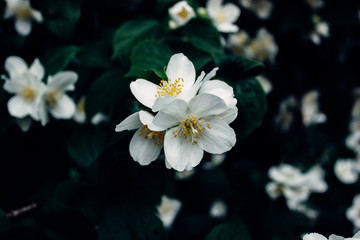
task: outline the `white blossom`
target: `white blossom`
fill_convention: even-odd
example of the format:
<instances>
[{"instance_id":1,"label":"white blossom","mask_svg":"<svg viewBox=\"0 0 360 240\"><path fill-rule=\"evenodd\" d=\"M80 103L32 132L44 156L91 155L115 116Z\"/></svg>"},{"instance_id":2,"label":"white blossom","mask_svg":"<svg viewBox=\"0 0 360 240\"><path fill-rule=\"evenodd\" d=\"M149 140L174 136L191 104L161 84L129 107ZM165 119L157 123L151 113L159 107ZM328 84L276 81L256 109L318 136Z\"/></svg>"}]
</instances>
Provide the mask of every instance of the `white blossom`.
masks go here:
<instances>
[{"instance_id":1,"label":"white blossom","mask_svg":"<svg viewBox=\"0 0 360 240\"><path fill-rule=\"evenodd\" d=\"M308 92L302 97L301 106L301 110L303 121L304 126L309 126L326 122L327 118L325 114L320 112L318 103L319 93L317 90L312 90Z\"/></svg>"},{"instance_id":2,"label":"white blossom","mask_svg":"<svg viewBox=\"0 0 360 240\"><path fill-rule=\"evenodd\" d=\"M185 25L192 19L196 16L195 12L191 6L186 2L188 1L180 1L170 8L169 9L168 11L171 18L171 19L169 23L170 28L174 29Z\"/></svg>"},{"instance_id":3,"label":"white blossom","mask_svg":"<svg viewBox=\"0 0 360 240\"><path fill-rule=\"evenodd\" d=\"M309 234L305 234L302 239L305 240L326 240L328 239L324 236L320 234L316 233L307 233ZM329 240L359 240L360 238L360 232L358 232L351 238L344 238L344 237L333 234L332 234L329 236Z\"/></svg>"},{"instance_id":4,"label":"white blossom","mask_svg":"<svg viewBox=\"0 0 360 240\"><path fill-rule=\"evenodd\" d=\"M235 23L239 17L241 12L239 7L232 3L227 3L223 5L222 4L223 0L208 0L206 6L207 11L210 18L215 26L220 32L229 33L237 32L238 31L238 27Z\"/></svg>"},{"instance_id":5,"label":"white blossom","mask_svg":"<svg viewBox=\"0 0 360 240\"><path fill-rule=\"evenodd\" d=\"M329 28L329 24L326 22L321 20L321 19L318 15L314 15L313 17L313 21L314 29L310 34L309 36L311 40L314 44L319 45L321 44L321 39L322 37L326 38L330 36Z\"/></svg>"},{"instance_id":6,"label":"white blossom","mask_svg":"<svg viewBox=\"0 0 360 240\"><path fill-rule=\"evenodd\" d=\"M228 209L227 205L226 204L223 200L218 199L213 202L210 208L209 215L214 218L223 218L227 215Z\"/></svg>"},{"instance_id":7,"label":"white blossom","mask_svg":"<svg viewBox=\"0 0 360 240\"><path fill-rule=\"evenodd\" d=\"M273 6L272 2L267 0L239 0L240 3L243 7L252 11L256 14L258 18L263 19L267 19L270 17Z\"/></svg>"},{"instance_id":8,"label":"white blossom","mask_svg":"<svg viewBox=\"0 0 360 240\"><path fill-rule=\"evenodd\" d=\"M235 54L240 56L244 56L245 54L245 50L247 46L250 41L250 38L248 34L244 31L240 31L236 33L229 34L228 39L226 44L229 49Z\"/></svg>"},{"instance_id":9,"label":"white blossom","mask_svg":"<svg viewBox=\"0 0 360 240\"><path fill-rule=\"evenodd\" d=\"M272 34L268 32L265 28L260 28L257 33L254 39L251 40L245 49L244 53L245 57L257 59L261 61L269 61L270 63L274 63L275 61L276 56L278 52L278 47Z\"/></svg>"},{"instance_id":10,"label":"white blossom","mask_svg":"<svg viewBox=\"0 0 360 240\"><path fill-rule=\"evenodd\" d=\"M161 202L159 206L157 206L157 214L158 216L162 222L165 228L170 228L182 206L182 202L177 199L173 199L163 195L161 199Z\"/></svg>"},{"instance_id":11,"label":"white blossom","mask_svg":"<svg viewBox=\"0 0 360 240\"><path fill-rule=\"evenodd\" d=\"M338 159L335 164L334 167L334 171L336 176L339 180L345 184L350 184L355 183L358 179L359 172L358 170L358 166L357 162L353 159Z\"/></svg>"},{"instance_id":12,"label":"white blossom","mask_svg":"<svg viewBox=\"0 0 360 240\"><path fill-rule=\"evenodd\" d=\"M275 125L279 126L281 130L285 132L289 130L290 130L291 127L294 120L293 110L297 107L298 104L296 98L293 96L289 96L284 100L280 102L279 111L274 120L275 124Z\"/></svg>"},{"instance_id":13,"label":"white blossom","mask_svg":"<svg viewBox=\"0 0 360 240\"><path fill-rule=\"evenodd\" d=\"M354 198L352 204L346 211L346 216L349 221L353 223L354 227L354 229L359 230L360 228L360 194L357 194Z\"/></svg>"},{"instance_id":14,"label":"white blossom","mask_svg":"<svg viewBox=\"0 0 360 240\"><path fill-rule=\"evenodd\" d=\"M345 143L348 148L352 150L358 155L360 155L360 131L355 131L357 132L353 132L348 135L345 140Z\"/></svg>"}]
</instances>

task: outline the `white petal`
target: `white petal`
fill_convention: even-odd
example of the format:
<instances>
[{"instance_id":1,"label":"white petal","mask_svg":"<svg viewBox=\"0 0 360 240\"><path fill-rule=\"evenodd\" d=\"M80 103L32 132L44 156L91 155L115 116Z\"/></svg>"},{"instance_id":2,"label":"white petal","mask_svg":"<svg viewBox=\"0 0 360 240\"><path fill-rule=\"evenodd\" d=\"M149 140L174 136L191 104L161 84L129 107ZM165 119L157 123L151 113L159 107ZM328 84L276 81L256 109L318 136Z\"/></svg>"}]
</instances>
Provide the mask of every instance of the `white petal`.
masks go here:
<instances>
[{"instance_id":1,"label":"white petal","mask_svg":"<svg viewBox=\"0 0 360 240\"><path fill-rule=\"evenodd\" d=\"M64 94L57 102L54 108L49 108L50 113L56 118L59 119L67 119L71 118L75 115L76 109L76 105L75 103L68 95Z\"/></svg>"},{"instance_id":2,"label":"white petal","mask_svg":"<svg viewBox=\"0 0 360 240\"><path fill-rule=\"evenodd\" d=\"M234 33L238 32L239 29L238 26L230 23L222 23L217 25L217 29L221 32L226 33Z\"/></svg>"},{"instance_id":3,"label":"white petal","mask_svg":"<svg viewBox=\"0 0 360 240\"><path fill-rule=\"evenodd\" d=\"M158 157L162 148L162 147L155 145L153 140L150 138L145 139L145 137L143 136L139 136L141 129L138 129L134 134L130 142L129 148L131 157L142 166L147 165L156 160Z\"/></svg>"},{"instance_id":4,"label":"white petal","mask_svg":"<svg viewBox=\"0 0 360 240\"><path fill-rule=\"evenodd\" d=\"M5 62L5 68L6 70L9 74L10 78L15 78L13 77L19 76L26 72L28 70L28 66L26 62L21 58L16 56L11 56L7 58Z\"/></svg>"},{"instance_id":5,"label":"white petal","mask_svg":"<svg viewBox=\"0 0 360 240\"><path fill-rule=\"evenodd\" d=\"M169 104L157 114L154 118L153 123L160 128L164 130L179 124L179 122L185 119L187 114L187 108L188 110L187 104L184 100L176 99L174 101Z\"/></svg>"},{"instance_id":6,"label":"white petal","mask_svg":"<svg viewBox=\"0 0 360 240\"><path fill-rule=\"evenodd\" d=\"M31 65L29 70L31 74L33 74L36 79L40 81L41 81L44 76L45 71L44 68L40 62L38 58L36 58Z\"/></svg>"},{"instance_id":7,"label":"white petal","mask_svg":"<svg viewBox=\"0 0 360 240\"><path fill-rule=\"evenodd\" d=\"M199 139L198 144L200 148L207 152L214 154L220 154L228 151L235 145L236 141L236 136L234 131L226 122L219 118L212 118L206 122L210 124L210 129L206 128L203 132L203 136Z\"/></svg>"},{"instance_id":8,"label":"white petal","mask_svg":"<svg viewBox=\"0 0 360 240\"><path fill-rule=\"evenodd\" d=\"M159 97L155 100L154 106L153 104L152 110L153 112L157 112L164 108L170 103L174 100L175 100L175 98L169 95L165 95L167 96Z\"/></svg>"},{"instance_id":9,"label":"white petal","mask_svg":"<svg viewBox=\"0 0 360 240\"><path fill-rule=\"evenodd\" d=\"M26 36L30 34L32 27L31 23L32 22L23 20L17 19L16 18L15 24L15 28L17 32L21 35Z\"/></svg>"},{"instance_id":10,"label":"white petal","mask_svg":"<svg viewBox=\"0 0 360 240\"><path fill-rule=\"evenodd\" d=\"M167 161L171 167L178 171L184 171L189 163L194 166L198 164L201 160L203 156L203 150L199 148L196 144L192 145L191 143L186 141L184 138L174 137L173 132L176 128L174 128L167 131L165 135L164 146L165 156Z\"/></svg>"},{"instance_id":11,"label":"white petal","mask_svg":"<svg viewBox=\"0 0 360 240\"><path fill-rule=\"evenodd\" d=\"M303 236L303 240L327 240L327 238L322 235L321 235L317 233L309 233L311 234L307 234Z\"/></svg>"},{"instance_id":12,"label":"white petal","mask_svg":"<svg viewBox=\"0 0 360 240\"><path fill-rule=\"evenodd\" d=\"M19 93L23 90L26 85L26 82L22 80L24 79L20 77L15 77L10 80L6 80L3 86L4 90L8 91L10 93Z\"/></svg>"},{"instance_id":13,"label":"white petal","mask_svg":"<svg viewBox=\"0 0 360 240\"><path fill-rule=\"evenodd\" d=\"M156 99L158 85L155 84L149 81L142 79L137 79L137 80L130 83L130 89L132 93L138 101L147 107L152 108Z\"/></svg>"},{"instance_id":14,"label":"white petal","mask_svg":"<svg viewBox=\"0 0 360 240\"><path fill-rule=\"evenodd\" d=\"M43 94L40 98L39 104L38 107L39 119L41 122L42 126L44 126L48 123L49 119L48 113L47 106L45 99L45 95Z\"/></svg>"},{"instance_id":15,"label":"white petal","mask_svg":"<svg viewBox=\"0 0 360 240\"><path fill-rule=\"evenodd\" d=\"M15 15L15 12L13 8L7 7L6 6L4 17L4 19L6 19L10 18Z\"/></svg>"},{"instance_id":16,"label":"white petal","mask_svg":"<svg viewBox=\"0 0 360 240\"><path fill-rule=\"evenodd\" d=\"M225 112L228 108L225 103L222 99L214 95L210 94L200 94L196 96L189 102L189 104L190 112L199 118L204 117L221 114L221 113Z\"/></svg>"},{"instance_id":17,"label":"white petal","mask_svg":"<svg viewBox=\"0 0 360 240\"><path fill-rule=\"evenodd\" d=\"M12 96L14 97L10 98L7 104L9 113L12 116L18 118L22 118L26 117L26 116L34 113L34 110L32 104L25 101L25 99L19 96Z\"/></svg>"},{"instance_id":18,"label":"white petal","mask_svg":"<svg viewBox=\"0 0 360 240\"><path fill-rule=\"evenodd\" d=\"M184 54L180 53L176 54L175 54L171 57L167 66L166 73L167 77L173 81L174 81L180 78L184 80L183 85L182 92L186 92L190 90L194 83L195 82L196 74L195 68L193 64Z\"/></svg>"},{"instance_id":19,"label":"white petal","mask_svg":"<svg viewBox=\"0 0 360 240\"><path fill-rule=\"evenodd\" d=\"M34 10L33 8L31 13L33 18L38 22L42 22L43 20L43 18L41 12L40 12L36 10Z\"/></svg>"},{"instance_id":20,"label":"white petal","mask_svg":"<svg viewBox=\"0 0 360 240\"><path fill-rule=\"evenodd\" d=\"M16 118L15 121L19 127L23 132L28 132L29 128L30 129L32 121L32 118L30 117L26 117L24 118Z\"/></svg>"},{"instance_id":21,"label":"white petal","mask_svg":"<svg viewBox=\"0 0 360 240\"><path fill-rule=\"evenodd\" d=\"M140 112L135 112L137 113L134 113L129 116L116 126L115 131L118 132L126 130L131 130L141 128L143 125L140 120L139 113Z\"/></svg>"},{"instance_id":22,"label":"white petal","mask_svg":"<svg viewBox=\"0 0 360 240\"><path fill-rule=\"evenodd\" d=\"M203 83L200 89L199 94L203 93L207 93L215 95L221 98L225 101L226 105L230 107L235 106L237 102L236 98L234 98L234 93L233 88L223 81L217 80L212 80Z\"/></svg>"},{"instance_id":23,"label":"white petal","mask_svg":"<svg viewBox=\"0 0 360 240\"><path fill-rule=\"evenodd\" d=\"M225 121L228 124L232 123L236 118L238 115L238 110L236 106L229 108L224 112L216 116L218 117Z\"/></svg>"},{"instance_id":24,"label":"white petal","mask_svg":"<svg viewBox=\"0 0 360 240\"><path fill-rule=\"evenodd\" d=\"M208 0L206 6L206 8L210 16L214 16L216 13L217 12L221 9L222 0Z\"/></svg>"},{"instance_id":25,"label":"white petal","mask_svg":"<svg viewBox=\"0 0 360 240\"><path fill-rule=\"evenodd\" d=\"M64 71L56 74L51 78L48 79L48 83L49 87L54 88L56 88L61 91L70 91L75 89L75 87L74 85L78 79L78 74L72 71Z\"/></svg>"},{"instance_id":26,"label":"white petal","mask_svg":"<svg viewBox=\"0 0 360 240\"><path fill-rule=\"evenodd\" d=\"M329 236L329 240L345 240L345 238L344 237L332 234L332 235Z\"/></svg>"},{"instance_id":27,"label":"white petal","mask_svg":"<svg viewBox=\"0 0 360 240\"><path fill-rule=\"evenodd\" d=\"M228 3L223 6L223 10L228 22L234 23L239 17L240 15L240 8L235 5L236 4L230 3Z\"/></svg>"},{"instance_id":28,"label":"white petal","mask_svg":"<svg viewBox=\"0 0 360 240\"><path fill-rule=\"evenodd\" d=\"M142 124L147 126L151 131L161 131L165 129L160 128L157 126L153 124L153 121L154 117L151 113L141 110L139 113L139 117Z\"/></svg>"}]
</instances>

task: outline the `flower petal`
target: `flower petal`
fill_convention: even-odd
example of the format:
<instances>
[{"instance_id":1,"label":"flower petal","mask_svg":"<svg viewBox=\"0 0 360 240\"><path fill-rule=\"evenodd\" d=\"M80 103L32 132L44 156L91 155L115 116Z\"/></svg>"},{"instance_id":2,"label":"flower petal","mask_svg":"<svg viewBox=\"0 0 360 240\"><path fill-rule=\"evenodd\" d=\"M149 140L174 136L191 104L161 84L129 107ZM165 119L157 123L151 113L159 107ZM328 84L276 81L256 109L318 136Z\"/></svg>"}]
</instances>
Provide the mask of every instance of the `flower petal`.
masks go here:
<instances>
[{"instance_id":1,"label":"flower petal","mask_svg":"<svg viewBox=\"0 0 360 240\"><path fill-rule=\"evenodd\" d=\"M153 104L152 109L153 112L157 112L159 111L165 107L174 100L175 100L175 98L169 95L165 95L167 96L159 97L155 100L154 106Z\"/></svg>"},{"instance_id":2,"label":"flower petal","mask_svg":"<svg viewBox=\"0 0 360 240\"><path fill-rule=\"evenodd\" d=\"M207 93L215 95L223 99L224 100L226 105L230 107L235 106L237 102L236 98L234 98L234 93L233 88L223 81L217 80L212 80L203 83L199 91L199 94L203 93Z\"/></svg>"},{"instance_id":3,"label":"flower petal","mask_svg":"<svg viewBox=\"0 0 360 240\"><path fill-rule=\"evenodd\" d=\"M303 236L303 240L327 240L327 238L322 235L321 235L317 233L309 233L311 234L307 234Z\"/></svg>"},{"instance_id":4,"label":"flower petal","mask_svg":"<svg viewBox=\"0 0 360 240\"><path fill-rule=\"evenodd\" d=\"M58 73L53 76L48 78L48 86L51 88L56 88L61 91L70 91L75 89L75 88L74 84L77 82L78 78L78 74L72 71L63 71Z\"/></svg>"},{"instance_id":5,"label":"flower petal","mask_svg":"<svg viewBox=\"0 0 360 240\"><path fill-rule=\"evenodd\" d=\"M28 70L28 66L26 62L21 58L16 56L11 56L7 58L5 62L5 68L7 72L8 72L11 79L17 76L19 76L26 72Z\"/></svg>"},{"instance_id":6,"label":"flower petal","mask_svg":"<svg viewBox=\"0 0 360 240\"><path fill-rule=\"evenodd\" d=\"M221 32L226 33L234 33L238 32L239 29L237 25L229 23L225 22L227 23L222 23L217 25L217 29Z\"/></svg>"},{"instance_id":7,"label":"flower petal","mask_svg":"<svg viewBox=\"0 0 360 240\"><path fill-rule=\"evenodd\" d=\"M21 19L16 19L15 22L15 28L17 32L21 35L26 36L30 34L32 27L31 23L30 21L20 20Z\"/></svg>"},{"instance_id":8,"label":"flower petal","mask_svg":"<svg viewBox=\"0 0 360 240\"><path fill-rule=\"evenodd\" d=\"M43 18L41 12L40 12L36 10L32 9L31 14L34 20L35 19L38 23L39 21L39 23L43 21Z\"/></svg>"},{"instance_id":9,"label":"flower petal","mask_svg":"<svg viewBox=\"0 0 360 240\"><path fill-rule=\"evenodd\" d=\"M236 21L239 17L241 12L239 7L232 3L228 3L223 6L224 15L225 15L228 22L232 23L236 22Z\"/></svg>"},{"instance_id":10,"label":"flower petal","mask_svg":"<svg viewBox=\"0 0 360 240\"><path fill-rule=\"evenodd\" d=\"M32 104L25 101L25 99L19 96L12 96L14 97L10 98L7 104L8 110L10 115L17 118L23 118L27 116L28 115L34 114L35 111L34 110Z\"/></svg>"},{"instance_id":11,"label":"flower petal","mask_svg":"<svg viewBox=\"0 0 360 240\"><path fill-rule=\"evenodd\" d=\"M151 131L162 131L165 129L160 128L153 124L153 121L154 117L151 113L141 110L139 113L139 117L142 124L147 126Z\"/></svg>"},{"instance_id":12,"label":"flower petal","mask_svg":"<svg viewBox=\"0 0 360 240\"><path fill-rule=\"evenodd\" d=\"M132 93L138 101L147 107L152 108L156 99L158 85L144 79L137 79L137 80L130 83L130 89Z\"/></svg>"},{"instance_id":13,"label":"flower petal","mask_svg":"<svg viewBox=\"0 0 360 240\"><path fill-rule=\"evenodd\" d=\"M118 132L126 130L131 130L141 128L143 125L140 120L139 113L140 112L135 112L137 113L134 113L129 116L116 126L115 131Z\"/></svg>"},{"instance_id":14,"label":"flower petal","mask_svg":"<svg viewBox=\"0 0 360 240\"><path fill-rule=\"evenodd\" d=\"M171 167L178 171L184 171L186 167L187 167L189 163L196 166L201 160L203 156L203 150L199 148L196 144L192 146L192 143L186 141L184 138L174 137L173 132L176 128L172 128L166 132L165 136L164 145L165 156L167 161Z\"/></svg>"},{"instance_id":15,"label":"flower petal","mask_svg":"<svg viewBox=\"0 0 360 240\"><path fill-rule=\"evenodd\" d=\"M149 164L157 159L159 155L162 148L162 147L155 145L153 140L150 138L145 139L145 137L143 136L139 136L141 129L138 129L134 134L130 142L129 148L131 157L137 162L141 165L149 165Z\"/></svg>"},{"instance_id":16,"label":"flower petal","mask_svg":"<svg viewBox=\"0 0 360 240\"><path fill-rule=\"evenodd\" d=\"M19 127L23 132L28 132L29 128L30 129L32 121L32 118L30 117L26 117L24 118L16 118L15 121Z\"/></svg>"},{"instance_id":17,"label":"flower petal","mask_svg":"<svg viewBox=\"0 0 360 240\"><path fill-rule=\"evenodd\" d=\"M199 118L213 115L217 115L222 113L226 111L228 108L225 103L220 97L211 94L203 93L205 94L200 94L194 97L189 103L190 112Z\"/></svg>"},{"instance_id":18,"label":"flower petal","mask_svg":"<svg viewBox=\"0 0 360 240\"><path fill-rule=\"evenodd\" d=\"M67 119L71 118L75 115L76 111L76 105L74 101L68 95L64 94L57 102L54 108L49 108L50 113L56 118L59 119Z\"/></svg>"},{"instance_id":19,"label":"flower petal","mask_svg":"<svg viewBox=\"0 0 360 240\"><path fill-rule=\"evenodd\" d=\"M220 154L228 151L235 145L236 141L236 136L234 131L226 122L219 118L212 118L206 122L210 125L210 129L206 128L203 132L203 136L199 139L198 144L200 148L207 152L214 154Z\"/></svg>"},{"instance_id":20,"label":"flower petal","mask_svg":"<svg viewBox=\"0 0 360 240\"><path fill-rule=\"evenodd\" d=\"M221 9L222 0L208 0L206 6L206 8L210 16L215 16L217 12Z\"/></svg>"},{"instance_id":21,"label":"flower petal","mask_svg":"<svg viewBox=\"0 0 360 240\"><path fill-rule=\"evenodd\" d=\"M39 81L41 81L44 76L45 72L44 68L40 62L38 58L36 58L33 62L30 67L29 72L34 75L35 78Z\"/></svg>"},{"instance_id":22,"label":"flower petal","mask_svg":"<svg viewBox=\"0 0 360 240\"><path fill-rule=\"evenodd\" d=\"M179 122L185 119L187 114L188 105L187 104L184 100L179 99L175 99L174 101L169 104L157 114L154 118L153 123L157 126L163 130L174 126L179 124Z\"/></svg>"},{"instance_id":23,"label":"flower petal","mask_svg":"<svg viewBox=\"0 0 360 240\"><path fill-rule=\"evenodd\" d=\"M216 116L218 117L225 121L228 124L232 123L237 117L238 115L238 109L235 105L234 107L229 108L224 112Z\"/></svg>"}]
</instances>

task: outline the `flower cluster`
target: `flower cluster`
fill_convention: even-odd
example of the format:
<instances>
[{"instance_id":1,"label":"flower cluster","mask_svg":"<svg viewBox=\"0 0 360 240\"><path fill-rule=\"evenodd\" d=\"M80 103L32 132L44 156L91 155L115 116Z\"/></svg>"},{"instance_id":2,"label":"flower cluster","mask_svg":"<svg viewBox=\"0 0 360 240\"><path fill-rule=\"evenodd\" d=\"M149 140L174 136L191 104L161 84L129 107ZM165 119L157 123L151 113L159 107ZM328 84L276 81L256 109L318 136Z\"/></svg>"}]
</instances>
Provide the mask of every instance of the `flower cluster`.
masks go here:
<instances>
[{"instance_id":1,"label":"flower cluster","mask_svg":"<svg viewBox=\"0 0 360 240\"><path fill-rule=\"evenodd\" d=\"M235 145L236 139L235 133L229 125L237 116L236 100L232 88L224 82L219 80L211 80L215 75L217 67L206 75L203 71L197 78L194 65L183 53L173 55L170 59L166 69L167 81L163 80L157 85L144 79L138 79L130 84L131 92L140 103L152 110L153 114L143 110L133 114L117 125L115 131L120 131L137 129L130 143L130 153L134 160L143 165L147 165L158 158L162 148L164 148L166 166L179 171L190 170L199 164L203 156L204 151L214 154L220 154L230 150Z\"/></svg>"}]
</instances>

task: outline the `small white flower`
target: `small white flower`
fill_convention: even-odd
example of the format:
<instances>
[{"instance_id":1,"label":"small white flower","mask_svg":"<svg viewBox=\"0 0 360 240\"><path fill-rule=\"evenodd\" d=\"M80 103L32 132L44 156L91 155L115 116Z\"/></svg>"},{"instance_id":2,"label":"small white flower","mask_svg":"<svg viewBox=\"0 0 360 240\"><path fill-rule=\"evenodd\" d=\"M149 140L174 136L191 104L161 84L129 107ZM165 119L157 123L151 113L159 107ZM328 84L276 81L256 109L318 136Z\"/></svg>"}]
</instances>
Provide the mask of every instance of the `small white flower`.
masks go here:
<instances>
[{"instance_id":1,"label":"small white flower","mask_svg":"<svg viewBox=\"0 0 360 240\"><path fill-rule=\"evenodd\" d=\"M295 187L302 186L306 181L306 180L304 176L299 169L291 165L283 163L278 166L271 166L268 172L269 178L273 180L274 182L288 186Z\"/></svg>"},{"instance_id":2,"label":"small white flower","mask_svg":"<svg viewBox=\"0 0 360 240\"><path fill-rule=\"evenodd\" d=\"M319 109L318 99L319 97L319 92L315 90L312 90L308 92L302 97L301 106L301 110L303 121L304 126L308 126L322 123L326 122L327 119L325 114L320 112Z\"/></svg>"},{"instance_id":3,"label":"small white flower","mask_svg":"<svg viewBox=\"0 0 360 240\"><path fill-rule=\"evenodd\" d=\"M220 32L229 33L237 32L238 31L238 27L235 23L239 17L241 12L240 10L235 4L231 3L227 3L222 6L222 4L223 0L208 0L206 6L207 11L210 18L215 26Z\"/></svg>"},{"instance_id":4,"label":"small white flower","mask_svg":"<svg viewBox=\"0 0 360 240\"><path fill-rule=\"evenodd\" d=\"M334 170L335 174L339 180L345 184L350 184L355 183L358 179L358 177L359 173L357 168L357 164L354 159L338 159L335 164L334 166Z\"/></svg>"},{"instance_id":5,"label":"small white flower","mask_svg":"<svg viewBox=\"0 0 360 240\"><path fill-rule=\"evenodd\" d=\"M275 124L279 126L282 131L286 132L286 131L290 130L291 127L294 119L293 110L298 104L296 99L294 96L290 96L284 100L280 102L279 111L274 120Z\"/></svg>"},{"instance_id":6,"label":"small white flower","mask_svg":"<svg viewBox=\"0 0 360 240\"><path fill-rule=\"evenodd\" d=\"M108 120L108 116L107 116L103 113L99 112L95 114L91 119L91 124L95 125L99 125L100 123L107 122Z\"/></svg>"},{"instance_id":7,"label":"small white flower","mask_svg":"<svg viewBox=\"0 0 360 240\"><path fill-rule=\"evenodd\" d=\"M161 202L159 206L157 206L157 210L158 216L162 222L165 228L170 228L182 206L182 202L177 199L173 199L166 197L168 196L163 195L161 199Z\"/></svg>"},{"instance_id":8,"label":"small white flower","mask_svg":"<svg viewBox=\"0 0 360 240\"><path fill-rule=\"evenodd\" d=\"M260 28L257 33L255 39L251 40L247 47L245 49L245 57L259 59L257 60L263 61L269 60L272 64L273 63L275 62L275 58L278 52L278 47L276 43L272 34L268 32L265 28Z\"/></svg>"},{"instance_id":9,"label":"small white flower","mask_svg":"<svg viewBox=\"0 0 360 240\"><path fill-rule=\"evenodd\" d=\"M15 28L18 33L24 36L28 35L31 31L32 28L31 21L33 19L38 22L42 22L43 20L42 14L38 11L34 9L30 6L30 2L27 0L6 0L7 6L6 6L4 18L6 19L10 18L14 16L16 20L15 21Z\"/></svg>"},{"instance_id":10,"label":"small white flower","mask_svg":"<svg viewBox=\"0 0 360 240\"><path fill-rule=\"evenodd\" d=\"M328 186L325 180L324 181L325 174L324 170L318 165L315 165L309 169L304 175L304 176L306 179L307 183L306 187L309 188L310 191L314 192L323 193L327 191L328 187Z\"/></svg>"},{"instance_id":11,"label":"small white flower","mask_svg":"<svg viewBox=\"0 0 360 240\"><path fill-rule=\"evenodd\" d=\"M345 140L345 143L348 148L352 150L359 155L360 155L360 131L355 131L357 132L353 132L348 135Z\"/></svg>"},{"instance_id":12,"label":"small white flower","mask_svg":"<svg viewBox=\"0 0 360 240\"><path fill-rule=\"evenodd\" d=\"M227 118L222 119L221 114L228 110L228 107L222 99L212 94L199 94L187 102L181 99L176 99L159 112L154 118L153 124L164 130L167 129L164 140L164 150L167 163L173 168L178 171L189 170L198 165L202 159L204 151L214 154L220 154L229 151L235 145L236 139L234 130L228 124L231 122L226 122Z\"/></svg>"},{"instance_id":13,"label":"small white flower","mask_svg":"<svg viewBox=\"0 0 360 240\"><path fill-rule=\"evenodd\" d=\"M227 214L228 208L225 202L221 200L215 200L212 204L210 208L209 215L214 218L224 218Z\"/></svg>"},{"instance_id":14,"label":"small white flower","mask_svg":"<svg viewBox=\"0 0 360 240\"><path fill-rule=\"evenodd\" d=\"M181 1L172 6L168 11L170 16L172 20L170 20L169 24L170 28L174 29L185 25L193 18L196 16L195 12L191 6L186 2L188 1Z\"/></svg>"},{"instance_id":15,"label":"small white flower","mask_svg":"<svg viewBox=\"0 0 360 240\"><path fill-rule=\"evenodd\" d=\"M273 6L272 2L267 0L239 0L240 3L243 7L248 9L252 11L256 14L258 18L263 19L267 19L270 17Z\"/></svg>"},{"instance_id":16,"label":"small white flower","mask_svg":"<svg viewBox=\"0 0 360 240\"><path fill-rule=\"evenodd\" d=\"M250 40L250 38L248 34L244 31L240 31L236 33L229 34L227 42L227 46L235 55L244 56L245 54L245 49L247 46Z\"/></svg>"},{"instance_id":17,"label":"small white flower","mask_svg":"<svg viewBox=\"0 0 360 240\"><path fill-rule=\"evenodd\" d=\"M328 23L321 20L321 19L318 15L314 15L313 17L313 21L314 29L310 34L309 36L311 40L312 40L314 44L319 45L321 44L321 37L325 37L326 38L330 36L329 27Z\"/></svg>"},{"instance_id":18,"label":"small white flower","mask_svg":"<svg viewBox=\"0 0 360 240\"><path fill-rule=\"evenodd\" d=\"M355 229L359 230L360 228L360 194L358 194L354 197L353 201L352 206L349 207L346 212L346 216L349 221L353 223Z\"/></svg>"},{"instance_id":19,"label":"small white flower","mask_svg":"<svg viewBox=\"0 0 360 240\"><path fill-rule=\"evenodd\" d=\"M75 103L65 92L74 90L75 88L74 84L77 82L78 76L75 72L69 71L65 71L57 73L53 76L49 76L47 80L46 90L43 94L40 109L40 116L42 125L46 125L48 121L48 111L55 119L68 119L73 118L76 112L76 107Z\"/></svg>"},{"instance_id":20,"label":"small white flower","mask_svg":"<svg viewBox=\"0 0 360 240\"><path fill-rule=\"evenodd\" d=\"M140 111L135 113L134 113L128 117L116 126L115 131L118 132L126 130L133 130L137 129L132 138L130 142L129 149L131 157L137 162L141 165L147 165L156 160L160 154L163 144L165 132L163 131L156 131L156 127L152 123L153 119L153 115L145 111Z\"/></svg>"}]
</instances>

